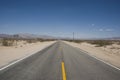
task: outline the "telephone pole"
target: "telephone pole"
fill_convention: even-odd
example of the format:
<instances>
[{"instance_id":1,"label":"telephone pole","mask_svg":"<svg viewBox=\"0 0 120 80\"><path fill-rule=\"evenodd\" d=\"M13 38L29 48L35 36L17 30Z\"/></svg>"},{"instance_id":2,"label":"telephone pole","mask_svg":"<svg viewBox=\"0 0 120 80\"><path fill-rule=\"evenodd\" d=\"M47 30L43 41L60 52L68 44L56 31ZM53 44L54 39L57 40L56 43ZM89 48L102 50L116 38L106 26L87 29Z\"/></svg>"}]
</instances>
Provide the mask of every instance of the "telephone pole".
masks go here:
<instances>
[{"instance_id":1,"label":"telephone pole","mask_svg":"<svg viewBox=\"0 0 120 80\"><path fill-rule=\"evenodd\" d=\"M73 42L74 40L74 31L73 33Z\"/></svg>"}]
</instances>

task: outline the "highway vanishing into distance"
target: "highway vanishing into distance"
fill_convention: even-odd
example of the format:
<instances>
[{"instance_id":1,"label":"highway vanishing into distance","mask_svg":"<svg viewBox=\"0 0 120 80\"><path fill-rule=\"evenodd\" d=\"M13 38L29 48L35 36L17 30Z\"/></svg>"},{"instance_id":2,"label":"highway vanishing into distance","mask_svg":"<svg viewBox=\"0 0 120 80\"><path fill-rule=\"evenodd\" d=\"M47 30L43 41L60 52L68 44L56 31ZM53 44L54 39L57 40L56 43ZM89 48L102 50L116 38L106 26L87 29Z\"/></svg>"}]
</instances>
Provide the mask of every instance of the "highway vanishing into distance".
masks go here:
<instances>
[{"instance_id":1,"label":"highway vanishing into distance","mask_svg":"<svg viewBox=\"0 0 120 80\"><path fill-rule=\"evenodd\" d=\"M27 58L22 60L17 63L6 68L0 71L0 80L120 80L120 70L118 70L96 59L83 52L79 49L71 46L61 41L58 41L52 45Z\"/></svg>"}]
</instances>

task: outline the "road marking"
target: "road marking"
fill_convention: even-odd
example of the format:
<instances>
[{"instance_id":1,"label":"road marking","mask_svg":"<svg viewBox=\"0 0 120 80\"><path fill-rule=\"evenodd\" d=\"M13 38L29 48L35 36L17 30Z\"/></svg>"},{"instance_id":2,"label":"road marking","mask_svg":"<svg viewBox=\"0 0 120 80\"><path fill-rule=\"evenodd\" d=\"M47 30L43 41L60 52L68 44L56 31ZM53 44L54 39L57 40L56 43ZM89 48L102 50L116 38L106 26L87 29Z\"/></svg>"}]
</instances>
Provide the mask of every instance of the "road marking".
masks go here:
<instances>
[{"instance_id":1,"label":"road marking","mask_svg":"<svg viewBox=\"0 0 120 80\"><path fill-rule=\"evenodd\" d=\"M32 54L31 54L22 58L15 61L10 64L7 65L1 68L0 69L1 72L2 70L8 68L10 66L14 65L14 64L19 62L26 58L27 58L33 55L34 54L36 54L34 53Z\"/></svg>"},{"instance_id":2,"label":"road marking","mask_svg":"<svg viewBox=\"0 0 120 80\"><path fill-rule=\"evenodd\" d=\"M118 70L120 70L120 68L117 67L101 59L96 57L96 56L88 54L88 52L80 49L83 53L85 53L90 56L96 59L97 60L98 60L114 68Z\"/></svg>"},{"instance_id":3,"label":"road marking","mask_svg":"<svg viewBox=\"0 0 120 80\"><path fill-rule=\"evenodd\" d=\"M91 55L90 56L92 57L108 65L118 70L120 70L120 68L117 67L107 62L103 61L103 60Z\"/></svg>"},{"instance_id":4,"label":"road marking","mask_svg":"<svg viewBox=\"0 0 120 80\"><path fill-rule=\"evenodd\" d=\"M63 80L68 80L66 78L66 74L65 69L64 62L61 63L62 67L62 76Z\"/></svg>"},{"instance_id":5,"label":"road marking","mask_svg":"<svg viewBox=\"0 0 120 80\"><path fill-rule=\"evenodd\" d=\"M17 63L33 55L39 52L38 50L37 52L35 52L26 56L24 56L24 57L13 62L12 63L5 66L1 68L0 67L0 71L1 71ZM53 44L55 43L53 43L45 47L40 50L41 51L50 46Z\"/></svg>"}]
</instances>

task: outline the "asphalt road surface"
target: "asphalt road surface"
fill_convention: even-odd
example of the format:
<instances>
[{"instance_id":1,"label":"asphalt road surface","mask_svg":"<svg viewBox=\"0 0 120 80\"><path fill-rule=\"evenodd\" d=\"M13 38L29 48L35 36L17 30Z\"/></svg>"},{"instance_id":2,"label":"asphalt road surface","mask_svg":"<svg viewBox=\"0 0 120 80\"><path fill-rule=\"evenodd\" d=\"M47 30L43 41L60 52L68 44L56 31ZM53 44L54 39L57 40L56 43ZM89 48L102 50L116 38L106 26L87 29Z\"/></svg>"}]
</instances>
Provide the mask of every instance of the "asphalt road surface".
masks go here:
<instances>
[{"instance_id":1,"label":"asphalt road surface","mask_svg":"<svg viewBox=\"0 0 120 80\"><path fill-rule=\"evenodd\" d=\"M66 80L120 80L120 70L118 70L96 59L92 57L87 54L82 52L81 50L68 45L60 41L57 42L41 51L11 66L1 71L0 72L0 80L65 80L64 78L66 75ZM61 63L64 62L64 63L65 73L64 71L65 76L63 76L62 68Z\"/></svg>"}]
</instances>

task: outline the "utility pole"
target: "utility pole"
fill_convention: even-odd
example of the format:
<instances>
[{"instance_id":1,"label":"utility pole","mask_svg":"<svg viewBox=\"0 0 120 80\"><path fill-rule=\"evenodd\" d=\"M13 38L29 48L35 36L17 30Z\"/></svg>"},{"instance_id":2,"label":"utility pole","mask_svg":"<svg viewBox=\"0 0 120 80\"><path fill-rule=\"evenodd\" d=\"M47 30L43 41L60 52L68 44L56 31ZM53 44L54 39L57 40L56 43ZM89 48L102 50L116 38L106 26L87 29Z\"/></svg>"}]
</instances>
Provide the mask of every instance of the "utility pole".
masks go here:
<instances>
[{"instance_id":1,"label":"utility pole","mask_svg":"<svg viewBox=\"0 0 120 80\"><path fill-rule=\"evenodd\" d=\"M73 33L73 42L74 40L74 31Z\"/></svg>"}]
</instances>

